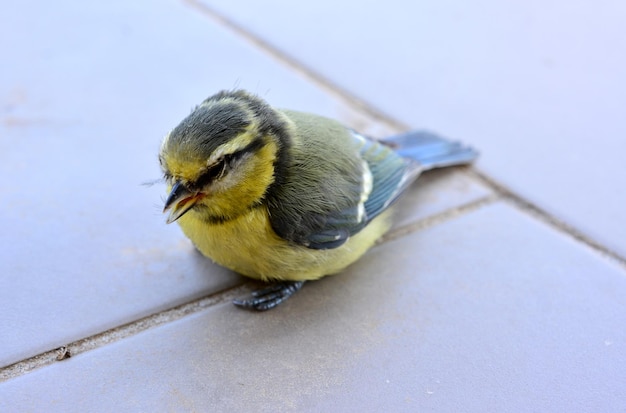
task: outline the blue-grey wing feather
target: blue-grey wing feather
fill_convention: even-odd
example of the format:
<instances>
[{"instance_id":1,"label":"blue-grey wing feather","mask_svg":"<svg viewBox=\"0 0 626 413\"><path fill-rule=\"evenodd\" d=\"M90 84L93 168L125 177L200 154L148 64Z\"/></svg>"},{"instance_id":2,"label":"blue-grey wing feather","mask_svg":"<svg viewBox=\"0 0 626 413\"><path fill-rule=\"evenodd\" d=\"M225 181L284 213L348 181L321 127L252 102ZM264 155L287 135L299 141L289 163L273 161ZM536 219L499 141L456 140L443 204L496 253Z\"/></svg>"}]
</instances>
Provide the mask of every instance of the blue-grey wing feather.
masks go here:
<instances>
[{"instance_id":1,"label":"blue-grey wing feather","mask_svg":"<svg viewBox=\"0 0 626 413\"><path fill-rule=\"evenodd\" d=\"M355 153L351 156L359 157L358 170L353 171L353 179L348 182L342 181L344 199L337 202L336 208L324 211L304 210L297 211L289 205L283 205L271 213L272 226L278 235L294 243L314 249L328 249L340 247L352 236L360 231L373 219L390 206L418 174L417 164L400 156L387 146L351 131L350 135L354 142ZM337 183L328 181L329 186Z\"/></svg>"},{"instance_id":2,"label":"blue-grey wing feather","mask_svg":"<svg viewBox=\"0 0 626 413\"><path fill-rule=\"evenodd\" d=\"M304 208L298 203L285 204L271 212L272 226L278 235L294 243L314 249L328 249L340 247L353 235L362 230L366 225L392 205L421 172L429 169L471 163L479 154L472 148L443 138L429 132L413 131L390 137L382 141L375 141L353 131L348 131L348 139L352 139L356 153L350 154L349 160L358 162L349 162L350 167L339 174L331 175L324 184L310 189L318 192L311 199L319 199L334 185L341 185L339 192L335 192L336 202L330 202L322 208ZM291 194L290 199L299 195Z\"/></svg>"}]
</instances>

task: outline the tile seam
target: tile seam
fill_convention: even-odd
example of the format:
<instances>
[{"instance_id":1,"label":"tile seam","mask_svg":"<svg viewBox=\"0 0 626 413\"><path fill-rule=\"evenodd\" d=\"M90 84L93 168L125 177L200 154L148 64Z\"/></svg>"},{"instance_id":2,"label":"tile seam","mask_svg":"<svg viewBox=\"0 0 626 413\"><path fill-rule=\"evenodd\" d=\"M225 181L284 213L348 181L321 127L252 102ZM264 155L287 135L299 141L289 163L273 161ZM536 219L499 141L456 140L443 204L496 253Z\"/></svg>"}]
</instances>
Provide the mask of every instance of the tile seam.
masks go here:
<instances>
[{"instance_id":1,"label":"tile seam","mask_svg":"<svg viewBox=\"0 0 626 413\"><path fill-rule=\"evenodd\" d=\"M556 217L530 201L517 194L490 176L473 167L468 173L482 183L501 195L503 199L534 218L540 221L561 233L564 233L601 255L626 269L626 257L623 256L589 236L579 229L563 220Z\"/></svg>"},{"instance_id":2,"label":"tile seam","mask_svg":"<svg viewBox=\"0 0 626 413\"><path fill-rule=\"evenodd\" d=\"M408 224L395 229L384 235L377 244L381 244L398 239L412 233L426 229L445 222L465 214L494 203L502 199L499 193L494 193L485 196L478 199L443 211L414 222Z\"/></svg>"},{"instance_id":3,"label":"tile seam","mask_svg":"<svg viewBox=\"0 0 626 413\"><path fill-rule=\"evenodd\" d=\"M14 363L0 369L0 383L26 374L38 369L91 350L97 349L148 330L183 318L231 300L250 291L250 282L244 282L233 287L213 293L209 295L129 322L67 344L59 348L47 351Z\"/></svg>"},{"instance_id":4,"label":"tile seam","mask_svg":"<svg viewBox=\"0 0 626 413\"><path fill-rule=\"evenodd\" d=\"M410 129L408 125L395 119L391 116L374 107L345 89L313 70L308 68L305 64L299 61L292 56L266 41L252 32L244 28L233 20L199 0L182 0L182 2L188 5L217 23L225 27L271 56L299 74L310 80L322 89L342 101L366 115L372 120L379 122L399 132L405 130Z\"/></svg>"}]
</instances>

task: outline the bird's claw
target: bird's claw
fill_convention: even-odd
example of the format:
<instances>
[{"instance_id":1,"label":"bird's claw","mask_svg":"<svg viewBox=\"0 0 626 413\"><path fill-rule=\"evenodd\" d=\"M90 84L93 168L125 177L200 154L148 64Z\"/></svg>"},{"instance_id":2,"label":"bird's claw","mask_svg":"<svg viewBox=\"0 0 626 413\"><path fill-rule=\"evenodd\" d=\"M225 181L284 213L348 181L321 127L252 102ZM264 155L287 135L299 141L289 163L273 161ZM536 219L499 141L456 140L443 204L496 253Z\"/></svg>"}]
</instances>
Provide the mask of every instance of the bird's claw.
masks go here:
<instances>
[{"instance_id":1,"label":"bird's claw","mask_svg":"<svg viewBox=\"0 0 626 413\"><path fill-rule=\"evenodd\" d=\"M286 281L274 284L273 284L261 289L253 291L249 297L239 298L232 301L238 307L260 311L265 311L275 307L284 301L300 289L304 285L304 281Z\"/></svg>"}]
</instances>

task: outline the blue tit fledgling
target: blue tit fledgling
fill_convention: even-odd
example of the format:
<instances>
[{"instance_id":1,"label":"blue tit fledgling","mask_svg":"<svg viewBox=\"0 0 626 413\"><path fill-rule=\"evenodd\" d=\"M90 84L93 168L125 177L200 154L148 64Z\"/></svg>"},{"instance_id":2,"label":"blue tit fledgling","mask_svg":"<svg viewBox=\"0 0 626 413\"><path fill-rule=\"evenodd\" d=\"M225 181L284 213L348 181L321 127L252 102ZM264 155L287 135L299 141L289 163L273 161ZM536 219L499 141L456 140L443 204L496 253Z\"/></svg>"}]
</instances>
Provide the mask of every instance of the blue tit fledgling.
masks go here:
<instances>
[{"instance_id":1,"label":"blue tit fledgling","mask_svg":"<svg viewBox=\"0 0 626 413\"><path fill-rule=\"evenodd\" d=\"M260 98L244 91L222 91L204 101L163 139L158 159L170 190L163 211L170 211L167 223L176 221L201 253L219 264L246 276L274 283L244 299L234 300L237 306L259 310L272 308L300 289L304 282L339 272L362 256L391 226L390 207L422 171L434 168L469 163L478 155L473 149L424 133L410 132L381 141L370 139L330 119L311 114L273 108Z\"/></svg>"}]
</instances>

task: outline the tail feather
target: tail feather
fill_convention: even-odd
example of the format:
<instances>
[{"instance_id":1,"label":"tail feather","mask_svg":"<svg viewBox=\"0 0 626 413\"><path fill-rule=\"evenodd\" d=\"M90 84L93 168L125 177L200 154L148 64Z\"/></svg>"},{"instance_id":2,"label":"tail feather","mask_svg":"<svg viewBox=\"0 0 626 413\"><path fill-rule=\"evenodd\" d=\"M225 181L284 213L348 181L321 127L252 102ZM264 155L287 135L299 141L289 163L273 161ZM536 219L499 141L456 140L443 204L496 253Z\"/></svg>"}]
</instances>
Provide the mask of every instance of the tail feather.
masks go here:
<instances>
[{"instance_id":1,"label":"tail feather","mask_svg":"<svg viewBox=\"0 0 626 413\"><path fill-rule=\"evenodd\" d=\"M412 131L384 139L382 142L393 147L395 151L404 157L413 159L420 163L422 170L426 170L450 166L466 164L470 163L478 157L478 152L469 146L465 146L458 142L453 142L429 132L421 131Z\"/></svg>"}]
</instances>

